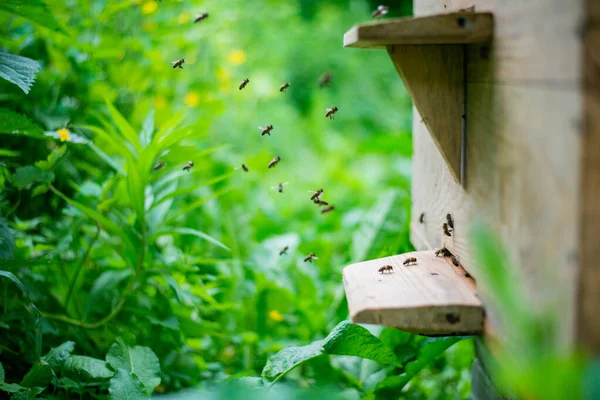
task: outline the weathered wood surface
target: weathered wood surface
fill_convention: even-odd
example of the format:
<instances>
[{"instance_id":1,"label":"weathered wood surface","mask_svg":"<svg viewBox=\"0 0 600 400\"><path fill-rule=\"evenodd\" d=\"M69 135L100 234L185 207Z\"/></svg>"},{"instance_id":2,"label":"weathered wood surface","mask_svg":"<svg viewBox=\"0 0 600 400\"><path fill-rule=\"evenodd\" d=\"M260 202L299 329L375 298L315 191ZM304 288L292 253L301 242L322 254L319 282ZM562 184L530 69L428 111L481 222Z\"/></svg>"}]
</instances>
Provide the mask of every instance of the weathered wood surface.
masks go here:
<instances>
[{"instance_id":1,"label":"weathered wood surface","mask_svg":"<svg viewBox=\"0 0 600 400\"><path fill-rule=\"evenodd\" d=\"M346 295L352 320L357 323L369 323L394 327L410 332L431 335L470 334L480 333L483 325L483 310L481 302L476 295L474 286L465 277L465 270L453 266L449 259L435 256L433 251L421 251L392 256L353 264L343 269L343 276ZM417 257L417 264L404 266L403 262L408 257ZM380 267L391 264L393 272L378 273Z\"/></svg>"},{"instance_id":2,"label":"weathered wood surface","mask_svg":"<svg viewBox=\"0 0 600 400\"><path fill-rule=\"evenodd\" d=\"M600 322L593 315L600 291L598 267L593 258L598 245L600 223L597 206L600 175L598 168L599 142L589 135L590 129L597 133L599 112L594 110L586 120L586 134L582 135L583 97L583 49L581 38L583 3L558 0L505 1L487 0L417 0L414 7L415 15L428 15L456 10L474 5L477 12L493 12L495 23L494 41L492 45L467 46L467 122L466 189L456 183L418 111L414 110L413 130L414 140L411 241L420 250L443 245L460 257L461 262L478 283L478 293L486 305L490 291L483 283L468 231L475 221L481 221L494 231L507 247L506 256L516 268L515 290L521 290L533 307L553 309L561 320L556 346L569 349L579 338L591 347L600 348ZM498 311L488 306L485 313L502 340L510 340L510 326L500 326ZM453 215L456 227L451 237L443 236L441 227L447 212ZM576 315L583 314L587 306L587 318L576 327ZM598 107L598 96L590 98L587 104ZM421 212L425 214L423 225L418 222ZM597 62L593 65L597 77Z\"/></svg>"},{"instance_id":3,"label":"weathered wood surface","mask_svg":"<svg viewBox=\"0 0 600 400\"><path fill-rule=\"evenodd\" d=\"M409 45L405 46L389 46L388 52L412 99L415 107L419 110L423 124L427 127L442 157L446 162L452 175L456 182L460 182L461 170L461 142L464 72L464 50L462 45L432 45L420 46Z\"/></svg>"},{"instance_id":4,"label":"weathered wood surface","mask_svg":"<svg viewBox=\"0 0 600 400\"><path fill-rule=\"evenodd\" d=\"M382 48L391 45L438 44L460 44L491 40L494 24L492 13L463 13L465 12L416 18L401 18L368 23L357 25L350 29L344 36L344 47L371 48Z\"/></svg>"}]
</instances>

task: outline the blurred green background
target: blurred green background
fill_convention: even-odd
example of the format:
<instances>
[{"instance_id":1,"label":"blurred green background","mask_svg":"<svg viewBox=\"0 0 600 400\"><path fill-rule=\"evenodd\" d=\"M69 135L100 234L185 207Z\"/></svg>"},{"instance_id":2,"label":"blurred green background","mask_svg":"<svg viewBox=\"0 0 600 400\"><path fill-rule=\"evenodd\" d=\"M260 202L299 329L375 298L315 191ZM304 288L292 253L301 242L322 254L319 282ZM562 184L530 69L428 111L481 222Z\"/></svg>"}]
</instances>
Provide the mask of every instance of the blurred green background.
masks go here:
<instances>
[{"instance_id":1,"label":"blurred green background","mask_svg":"<svg viewBox=\"0 0 600 400\"><path fill-rule=\"evenodd\" d=\"M411 102L385 51L343 49L342 34L356 23L369 21L377 2L360 0L93 1L71 0L33 1L23 18L0 7L1 49L38 61L42 66L28 95L6 80L0 80L0 151L0 233L14 242L14 250L0 265L23 283L27 297L6 279L1 285L0 357L8 382L18 382L42 353L66 341L74 341L74 353L102 359L116 339L151 348L160 361L160 383L154 393L172 392L187 387L207 387L231 377L258 377L269 356L290 345L303 345L324 337L348 315L340 274L347 263L412 250L408 237L411 167ZM375 381L400 372L357 357L316 357L288 375L286 386L305 388L327 385L352 397L400 397L400 391L375 392ZM470 391L471 341L461 341L403 388L405 398L467 398ZM59 375L42 397L107 396L106 381ZM12 112L27 116L31 134L6 135ZM308 191L324 188L323 199L336 206L332 213L320 214ZM391 17L411 15L411 0L388 1ZM402 333L395 346L417 346L422 338ZM52 155L59 156L48 174L33 164ZM274 125L271 136L261 137L258 125ZM333 76L329 85L320 88L318 81L325 72ZM325 108L340 107L333 121L325 117ZM68 128L69 141L58 140L58 130ZM171 62L184 57L183 69L172 69ZM311 264L302 260L311 251L319 257ZM282 161L272 170L266 165L277 155ZM203 11L210 17L196 24L193 19ZM195 164L189 173L181 170L190 159ZM251 81L243 91L237 88L244 77ZM154 172L151 167L160 160L167 166ZM284 94L278 90L284 82L292 84ZM33 302L44 316L37 322ZM272 188L287 181L282 194ZM278 256L283 246L290 246L286 255Z\"/></svg>"}]
</instances>

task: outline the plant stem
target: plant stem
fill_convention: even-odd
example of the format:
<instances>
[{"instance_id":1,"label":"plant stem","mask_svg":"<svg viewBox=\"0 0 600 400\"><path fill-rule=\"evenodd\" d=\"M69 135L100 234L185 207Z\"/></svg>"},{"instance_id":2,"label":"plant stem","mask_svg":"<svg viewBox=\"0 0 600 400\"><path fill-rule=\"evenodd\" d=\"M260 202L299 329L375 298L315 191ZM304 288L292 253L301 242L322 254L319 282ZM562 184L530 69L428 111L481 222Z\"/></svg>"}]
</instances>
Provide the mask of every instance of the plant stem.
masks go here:
<instances>
[{"instance_id":1,"label":"plant stem","mask_svg":"<svg viewBox=\"0 0 600 400\"><path fill-rule=\"evenodd\" d=\"M100 226L97 226L97 230L95 235L92 239L86 252L76 268L75 273L73 277L69 286L69 290L66 298L64 306L65 310L68 310L68 306L80 273L84 265L88 258L91 251L101 232ZM76 300L76 305L78 310L79 318L83 317L82 316L81 310Z\"/></svg>"}]
</instances>

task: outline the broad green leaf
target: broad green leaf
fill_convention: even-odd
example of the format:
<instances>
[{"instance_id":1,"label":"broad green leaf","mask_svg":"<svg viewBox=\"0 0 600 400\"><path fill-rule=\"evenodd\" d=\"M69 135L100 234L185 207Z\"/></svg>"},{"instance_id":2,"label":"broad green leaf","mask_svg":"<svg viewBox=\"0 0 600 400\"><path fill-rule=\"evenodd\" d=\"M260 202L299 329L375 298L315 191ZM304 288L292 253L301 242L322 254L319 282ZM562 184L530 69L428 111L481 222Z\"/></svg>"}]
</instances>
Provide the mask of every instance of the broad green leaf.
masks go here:
<instances>
[{"instance_id":1,"label":"broad green leaf","mask_svg":"<svg viewBox=\"0 0 600 400\"><path fill-rule=\"evenodd\" d=\"M36 162L35 165L37 167L46 170L51 170L55 166L58 161L64 154L68 146L64 145L57 148L52 151L49 155L46 160Z\"/></svg>"},{"instance_id":2,"label":"broad green leaf","mask_svg":"<svg viewBox=\"0 0 600 400\"><path fill-rule=\"evenodd\" d=\"M71 341L68 341L60 345L51 349L42 359L50 365L55 372L60 372L61 369L65 362L71 355L75 347L75 343Z\"/></svg>"},{"instance_id":3,"label":"broad green leaf","mask_svg":"<svg viewBox=\"0 0 600 400\"><path fill-rule=\"evenodd\" d=\"M118 130L124 138L132 144L138 155L142 152L141 144L137 135L134 129L118 110L108 101L106 101L106 105L109 111L110 115Z\"/></svg>"},{"instance_id":4,"label":"broad green leaf","mask_svg":"<svg viewBox=\"0 0 600 400\"><path fill-rule=\"evenodd\" d=\"M63 374L76 381L82 380L83 381L91 381L106 380L112 377L114 373L107 366L105 361L99 359L78 355L71 355L66 361L63 366Z\"/></svg>"},{"instance_id":5,"label":"broad green leaf","mask_svg":"<svg viewBox=\"0 0 600 400\"><path fill-rule=\"evenodd\" d=\"M131 347L126 344L122 338L117 338L116 343L113 344L109 350L106 357L107 363L115 370L122 369L134 373L144 385L148 394L152 393L155 387L159 385L161 380L160 375L160 364L158 359L152 350L148 347L137 346Z\"/></svg>"},{"instance_id":6,"label":"broad green leaf","mask_svg":"<svg viewBox=\"0 0 600 400\"><path fill-rule=\"evenodd\" d=\"M361 326L345 321L337 325L326 338L306 346L287 348L270 357L262 373L264 378L277 380L295 367L312 358L325 354L331 354L355 356L369 359L383 364L402 365L401 361L394 355L393 351L367 330Z\"/></svg>"},{"instance_id":7,"label":"broad green leaf","mask_svg":"<svg viewBox=\"0 0 600 400\"><path fill-rule=\"evenodd\" d=\"M143 147L148 146L152 142L152 138L154 131L155 127L154 116L154 110L151 110L146 117L143 123L143 125L139 135L139 139Z\"/></svg>"},{"instance_id":8,"label":"broad green leaf","mask_svg":"<svg viewBox=\"0 0 600 400\"><path fill-rule=\"evenodd\" d=\"M2 391L10 393L17 393L17 392L25 390L26 388L14 383L11 384L7 383L0 383L0 391Z\"/></svg>"},{"instance_id":9,"label":"broad green leaf","mask_svg":"<svg viewBox=\"0 0 600 400\"><path fill-rule=\"evenodd\" d=\"M15 241L14 234L12 230L9 226L6 220L2 217L0 217L0 259L12 259L15 245Z\"/></svg>"},{"instance_id":10,"label":"broad green leaf","mask_svg":"<svg viewBox=\"0 0 600 400\"><path fill-rule=\"evenodd\" d=\"M121 368L119 368L111 379L109 388L110 398L112 400L143 400L151 398L147 393L144 384L140 381L136 375L131 372Z\"/></svg>"},{"instance_id":11,"label":"broad green leaf","mask_svg":"<svg viewBox=\"0 0 600 400\"><path fill-rule=\"evenodd\" d=\"M27 390L14 393L11 398L11 400L32 400L36 398L38 394L39 394L46 388L38 387L34 387L32 388L28 388Z\"/></svg>"},{"instance_id":12,"label":"broad green leaf","mask_svg":"<svg viewBox=\"0 0 600 400\"><path fill-rule=\"evenodd\" d=\"M30 388L37 387L45 387L51 382L54 375L53 371L49 363L45 361L41 360L40 361L32 366L32 367L24 377L20 383L21 386Z\"/></svg>"},{"instance_id":13,"label":"broad green leaf","mask_svg":"<svg viewBox=\"0 0 600 400\"><path fill-rule=\"evenodd\" d=\"M186 235L192 235L208 241L211 243L228 251L230 251L229 247L228 247L221 242L209 235L201 231L189 228L167 228L154 234L152 237L154 239L160 236L165 235L179 234Z\"/></svg>"},{"instance_id":14,"label":"broad green leaf","mask_svg":"<svg viewBox=\"0 0 600 400\"><path fill-rule=\"evenodd\" d=\"M55 18L53 13L49 10L46 4L41 0L3 0L0 4L0 10L21 16L39 25L57 32L66 33Z\"/></svg>"},{"instance_id":15,"label":"broad green leaf","mask_svg":"<svg viewBox=\"0 0 600 400\"><path fill-rule=\"evenodd\" d=\"M20 87L23 92L28 93L35 79L35 74L40 70L40 65L38 62L28 58L15 55L0 50L0 77L5 79L10 82L15 84Z\"/></svg>"},{"instance_id":16,"label":"broad green leaf","mask_svg":"<svg viewBox=\"0 0 600 400\"><path fill-rule=\"evenodd\" d=\"M38 138L44 138L42 128L23 115L17 113L5 108L0 108L0 134L7 134L20 135Z\"/></svg>"},{"instance_id":17,"label":"broad green leaf","mask_svg":"<svg viewBox=\"0 0 600 400\"><path fill-rule=\"evenodd\" d=\"M31 191L31 196L32 198L37 196L48 192L49 188L50 187L46 184L39 184L41 185L36 185Z\"/></svg>"},{"instance_id":18,"label":"broad green leaf","mask_svg":"<svg viewBox=\"0 0 600 400\"><path fill-rule=\"evenodd\" d=\"M12 178L13 184L18 188L24 188L34 183L43 183L52 182L54 179L54 175L52 172L44 170L32 165L23 167L17 168Z\"/></svg>"}]
</instances>

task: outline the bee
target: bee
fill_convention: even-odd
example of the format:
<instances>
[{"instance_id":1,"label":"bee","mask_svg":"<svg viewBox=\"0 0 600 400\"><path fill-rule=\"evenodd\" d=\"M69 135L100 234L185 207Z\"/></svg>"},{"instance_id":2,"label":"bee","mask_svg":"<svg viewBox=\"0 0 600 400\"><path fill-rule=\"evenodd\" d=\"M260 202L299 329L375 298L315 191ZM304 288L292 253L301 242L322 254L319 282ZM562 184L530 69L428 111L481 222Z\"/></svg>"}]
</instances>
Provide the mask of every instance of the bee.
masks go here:
<instances>
[{"instance_id":1,"label":"bee","mask_svg":"<svg viewBox=\"0 0 600 400\"><path fill-rule=\"evenodd\" d=\"M183 168L183 170L185 170L189 172L194 165L194 162L193 161L189 161L188 164L187 162Z\"/></svg>"},{"instance_id":2,"label":"bee","mask_svg":"<svg viewBox=\"0 0 600 400\"><path fill-rule=\"evenodd\" d=\"M318 199L313 200L314 203L320 206L325 206L329 205L329 203L323 200L321 200L317 198Z\"/></svg>"},{"instance_id":3,"label":"bee","mask_svg":"<svg viewBox=\"0 0 600 400\"><path fill-rule=\"evenodd\" d=\"M320 194L321 196L324 192L324 190L323 189L319 189L312 194L310 199L314 201L317 200L319 200Z\"/></svg>"},{"instance_id":4,"label":"bee","mask_svg":"<svg viewBox=\"0 0 600 400\"><path fill-rule=\"evenodd\" d=\"M311 252L304 258L304 262L308 262L307 261L312 263L313 258L314 259L318 259L318 257L312 252Z\"/></svg>"},{"instance_id":5,"label":"bee","mask_svg":"<svg viewBox=\"0 0 600 400\"><path fill-rule=\"evenodd\" d=\"M261 126L257 128L260 130L261 130L261 136L263 136L266 134L270 136L270 132L272 131L273 127L273 125L268 125L266 126Z\"/></svg>"},{"instance_id":6,"label":"bee","mask_svg":"<svg viewBox=\"0 0 600 400\"><path fill-rule=\"evenodd\" d=\"M459 260L458 260L457 256L453 255L451 256L451 260L454 266L459 266L460 264Z\"/></svg>"},{"instance_id":7,"label":"bee","mask_svg":"<svg viewBox=\"0 0 600 400\"><path fill-rule=\"evenodd\" d=\"M280 162L281 158L278 156L274 157L268 165L268 167L269 169L274 167Z\"/></svg>"},{"instance_id":8,"label":"bee","mask_svg":"<svg viewBox=\"0 0 600 400\"><path fill-rule=\"evenodd\" d=\"M442 227L443 229L444 234L447 236L451 236L451 233L449 233L453 230L449 229L449 228L447 223L443 223Z\"/></svg>"},{"instance_id":9,"label":"bee","mask_svg":"<svg viewBox=\"0 0 600 400\"><path fill-rule=\"evenodd\" d=\"M287 252L289 248L289 246L285 246L280 250L279 255L281 256L285 254L287 254Z\"/></svg>"},{"instance_id":10,"label":"bee","mask_svg":"<svg viewBox=\"0 0 600 400\"><path fill-rule=\"evenodd\" d=\"M446 216L447 224L449 227L453 229L454 228L452 215L449 212Z\"/></svg>"},{"instance_id":11,"label":"bee","mask_svg":"<svg viewBox=\"0 0 600 400\"><path fill-rule=\"evenodd\" d=\"M430 275L436 276L434 275L439 275L439 273L433 272L431 272Z\"/></svg>"},{"instance_id":12,"label":"bee","mask_svg":"<svg viewBox=\"0 0 600 400\"><path fill-rule=\"evenodd\" d=\"M249 82L249 80L250 79L246 78L240 83L239 87L239 91L240 90L244 89Z\"/></svg>"},{"instance_id":13,"label":"bee","mask_svg":"<svg viewBox=\"0 0 600 400\"><path fill-rule=\"evenodd\" d=\"M182 65L183 65L185 61L183 57L182 59L177 60L172 62L172 66L174 69L178 67L182 69L183 69Z\"/></svg>"},{"instance_id":14,"label":"bee","mask_svg":"<svg viewBox=\"0 0 600 400\"><path fill-rule=\"evenodd\" d=\"M195 17L194 23L196 23L200 22L205 19L208 18L209 14L207 12L199 14L196 18Z\"/></svg>"},{"instance_id":15,"label":"bee","mask_svg":"<svg viewBox=\"0 0 600 400\"><path fill-rule=\"evenodd\" d=\"M379 5L375 11L373 11L372 16L372 18L380 19L380 18L388 13L389 9L388 7L383 5Z\"/></svg>"},{"instance_id":16,"label":"bee","mask_svg":"<svg viewBox=\"0 0 600 400\"><path fill-rule=\"evenodd\" d=\"M471 13L475 11L475 5L473 5L471 6L466 8L460 9L457 11L460 12Z\"/></svg>"},{"instance_id":17,"label":"bee","mask_svg":"<svg viewBox=\"0 0 600 400\"><path fill-rule=\"evenodd\" d=\"M154 171L162 169L166 164L162 161L158 161L153 167L153 169Z\"/></svg>"},{"instance_id":18,"label":"bee","mask_svg":"<svg viewBox=\"0 0 600 400\"><path fill-rule=\"evenodd\" d=\"M249 171L248 167L244 164L242 164L241 167L245 172L248 172Z\"/></svg>"},{"instance_id":19,"label":"bee","mask_svg":"<svg viewBox=\"0 0 600 400\"><path fill-rule=\"evenodd\" d=\"M288 182L284 182L286 183L280 183L276 186L272 186L271 189L277 189L279 193L283 193L283 190L284 186L288 184Z\"/></svg>"},{"instance_id":20,"label":"bee","mask_svg":"<svg viewBox=\"0 0 600 400\"><path fill-rule=\"evenodd\" d=\"M444 256L444 257L452 255L451 254L449 250L448 250L444 247L442 247L442 248L436 251L435 254L436 257L440 256Z\"/></svg>"},{"instance_id":21,"label":"bee","mask_svg":"<svg viewBox=\"0 0 600 400\"><path fill-rule=\"evenodd\" d=\"M287 82L283 84L282 84L279 89L280 92L285 92L286 89L289 88L290 84L291 83Z\"/></svg>"},{"instance_id":22,"label":"bee","mask_svg":"<svg viewBox=\"0 0 600 400\"><path fill-rule=\"evenodd\" d=\"M334 118L334 114L338 111L338 107L336 106L332 107L334 108L326 108L326 112L325 116L330 118L332 121Z\"/></svg>"},{"instance_id":23,"label":"bee","mask_svg":"<svg viewBox=\"0 0 600 400\"><path fill-rule=\"evenodd\" d=\"M425 213L421 213L419 217L419 221L421 224L424 223Z\"/></svg>"},{"instance_id":24,"label":"bee","mask_svg":"<svg viewBox=\"0 0 600 400\"><path fill-rule=\"evenodd\" d=\"M410 258L406 258L403 262L403 265L407 266L411 264L415 264L417 263L417 259L414 257L408 257Z\"/></svg>"},{"instance_id":25,"label":"bee","mask_svg":"<svg viewBox=\"0 0 600 400\"><path fill-rule=\"evenodd\" d=\"M319 82L319 87L322 88L330 84L331 82L332 77L331 73L327 72L325 72L319 79L318 84Z\"/></svg>"},{"instance_id":26,"label":"bee","mask_svg":"<svg viewBox=\"0 0 600 400\"><path fill-rule=\"evenodd\" d=\"M390 265L386 265L379 268L378 271L380 274L384 274L386 272L393 272L393 267Z\"/></svg>"},{"instance_id":27,"label":"bee","mask_svg":"<svg viewBox=\"0 0 600 400\"><path fill-rule=\"evenodd\" d=\"M332 205L328 205L330 206L327 206L321 210L321 214L324 214L332 211L336 208Z\"/></svg>"}]
</instances>

